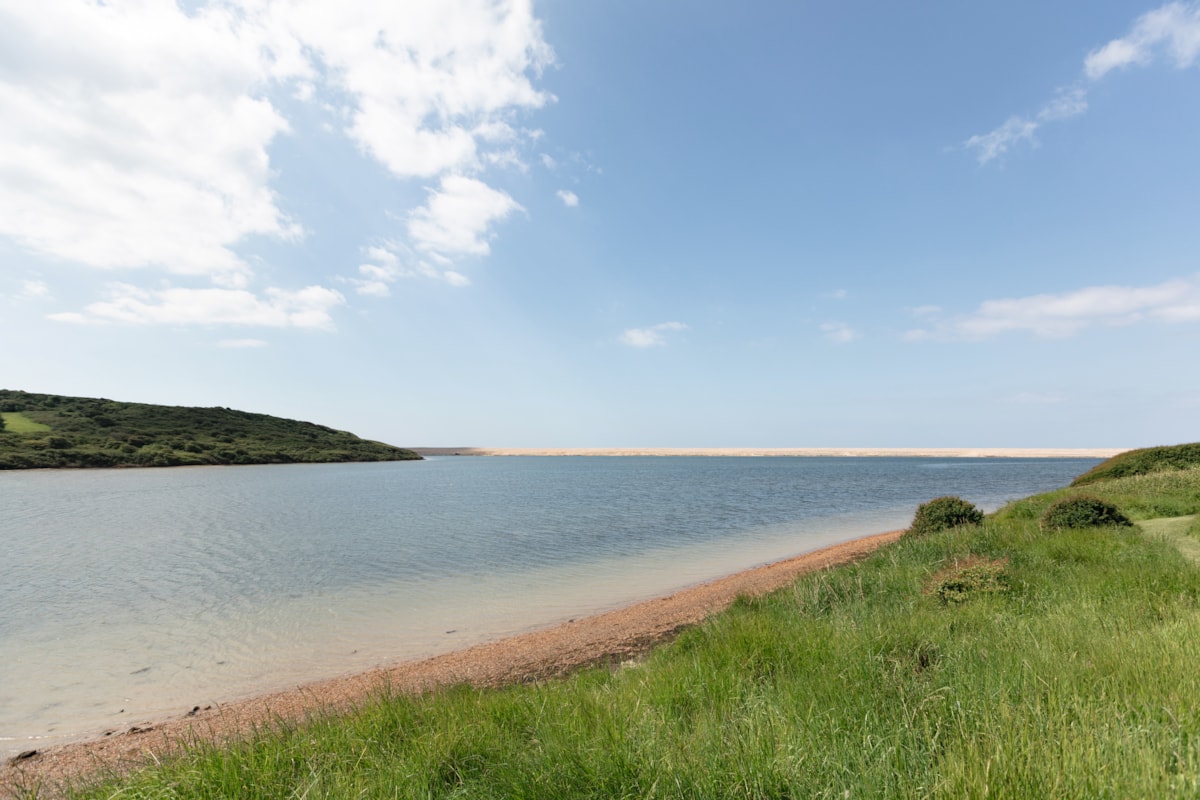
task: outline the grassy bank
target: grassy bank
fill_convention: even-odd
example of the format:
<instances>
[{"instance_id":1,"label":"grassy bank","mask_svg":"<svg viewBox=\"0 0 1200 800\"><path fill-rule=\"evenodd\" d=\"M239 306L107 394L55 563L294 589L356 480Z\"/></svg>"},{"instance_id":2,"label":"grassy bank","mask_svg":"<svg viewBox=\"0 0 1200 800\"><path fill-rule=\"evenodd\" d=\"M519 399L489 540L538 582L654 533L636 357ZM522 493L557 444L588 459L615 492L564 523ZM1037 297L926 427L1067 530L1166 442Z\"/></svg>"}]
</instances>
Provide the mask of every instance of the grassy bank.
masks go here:
<instances>
[{"instance_id":1,"label":"grassy bank","mask_svg":"<svg viewBox=\"0 0 1200 800\"><path fill-rule=\"evenodd\" d=\"M1200 512L1200 467L1099 481L1014 503L980 524L903 539L858 564L802 578L791 587L761 599L744 600L639 662L580 673L568 679L498 690L453 689L421 697L383 697L353 715L268 731L226 748L199 746L183 757L77 795L81 797L477 797L481 798L644 797L1031 797L1195 797L1200 791L1200 569L1179 546L1200 534L1194 521L1178 518ZM1085 493L1113 500L1133 519L1172 518L1142 527L1044 531L1040 513L1062 494Z\"/></svg>"}]
</instances>

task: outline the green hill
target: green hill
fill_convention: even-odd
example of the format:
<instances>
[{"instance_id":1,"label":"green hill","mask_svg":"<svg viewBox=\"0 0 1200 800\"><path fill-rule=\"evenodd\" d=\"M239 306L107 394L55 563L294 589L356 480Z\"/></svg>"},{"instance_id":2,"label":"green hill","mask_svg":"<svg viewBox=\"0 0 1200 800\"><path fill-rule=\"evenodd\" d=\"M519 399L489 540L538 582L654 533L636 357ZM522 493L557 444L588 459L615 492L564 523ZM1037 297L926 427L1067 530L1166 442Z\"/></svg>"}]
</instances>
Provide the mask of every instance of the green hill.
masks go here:
<instances>
[{"instance_id":1,"label":"green hill","mask_svg":"<svg viewBox=\"0 0 1200 800\"><path fill-rule=\"evenodd\" d=\"M1141 475L1164 471L1188 470L1200 466L1200 443L1189 443L1179 445L1144 448L1121 453L1103 462L1074 480L1071 486L1082 486L1104 480Z\"/></svg>"},{"instance_id":2,"label":"green hill","mask_svg":"<svg viewBox=\"0 0 1200 800\"><path fill-rule=\"evenodd\" d=\"M359 438L353 434L310 423L223 408L174 407L0 389L0 469L259 464L415 460L421 457L413 451Z\"/></svg>"}]
</instances>

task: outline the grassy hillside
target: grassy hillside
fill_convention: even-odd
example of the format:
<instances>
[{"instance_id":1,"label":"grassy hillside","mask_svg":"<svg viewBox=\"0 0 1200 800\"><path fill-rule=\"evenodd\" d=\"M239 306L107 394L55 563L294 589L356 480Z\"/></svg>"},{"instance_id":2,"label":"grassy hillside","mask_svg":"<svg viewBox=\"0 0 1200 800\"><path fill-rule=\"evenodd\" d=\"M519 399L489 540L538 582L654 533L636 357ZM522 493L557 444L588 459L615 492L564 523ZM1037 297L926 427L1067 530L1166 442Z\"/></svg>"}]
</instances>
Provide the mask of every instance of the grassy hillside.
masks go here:
<instances>
[{"instance_id":1,"label":"grassy hillside","mask_svg":"<svg viewBox=\"0 0 1200 800\"><path fill-rule=\"evenodd\" d=\"M1182 470L1200 466L1200 442L1179 445L1138 449L1121 453L1103 462L1074 480L1071 486L1083 486L1103 480L1177 470Z\"/></svg>"},{"instance_id":2,"label":"grassy hillside","mask_svg":"<svg viewBox=\"0 0 1200 800\"><path fill-rule=\"evenodd\" d=\"M409 460L421 458L416 453L315 424L220 408L175 407L0 390L0 469L143 466L158 466Z\"/></svg>"},{"instance_id":3,"label":"grassy hillside","mask_svg":"<svg viewBox=\"0 0 1200 800\"><path fill-rule=\"evenodd\" d=\"M1020 501L977 524L904 538L859 564L809 576L766 598L742 601L636 664L586 671L567 679L488 692L464 687L420 697L383 697L352 715L275 728L229 747L198 747L185 756L87 792L80 797L419 797L896 798L1197 797L1200 793L1200 675L1195 665L1200 629L1200 572L1196 549L1177 546L1200 535L1192 516L1200 510L1200 466L1182 470L1096 482L1087 488L1120 505L1135 521L1171 515L1143 526L1046 530L1037 517L1061 492Z\"/></svg>"}]
</instances>

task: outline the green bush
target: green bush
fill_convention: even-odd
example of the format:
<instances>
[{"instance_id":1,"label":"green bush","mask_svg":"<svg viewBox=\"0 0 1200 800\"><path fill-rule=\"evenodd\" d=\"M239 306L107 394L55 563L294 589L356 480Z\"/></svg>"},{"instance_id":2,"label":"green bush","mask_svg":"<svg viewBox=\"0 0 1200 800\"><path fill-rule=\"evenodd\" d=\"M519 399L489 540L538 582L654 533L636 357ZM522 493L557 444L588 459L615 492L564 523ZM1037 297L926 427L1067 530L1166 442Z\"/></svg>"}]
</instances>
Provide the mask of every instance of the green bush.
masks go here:
<instances>
[{"instance_id":1,"label":"green bush","mask_svg":"<svg viewBox=\"0 0 1200 800\"><path fill-rule=\"evenodd\" d=\"M969 557L966 561L943 570L935 575L931 581L930 592L936 596L942 605L957 605L965 602L974 596L1007 592L1010 587L1010 579L1007 570L1007 559L988 559L977 557Z\"/></svg>"},{"instance_id":2,"label":"green bush","mask_svg":"<svg viewBox=\"0 0 1200 800\"><path fill-rule=\"evenodd\" d=\"M950 528L979 524L983 519L983 512L973 504L955 496L943 496L919 505L910 528L907 533L911 535L922 535Z\"/></svg>"},{"instance_id":3,"label":"green bush","mask_svg":"<svg viewBox=\"0 0 1200 800\"><path fill-rule=\"evenodd\" d=\"M1132 522L1114 505L1097 497L1081 495L1061 499L1050 505L1043 514L1040 520L1042 527L1051 529L1080 528L1103 526L1131 526Z\"/></svg>"}]
</instances>

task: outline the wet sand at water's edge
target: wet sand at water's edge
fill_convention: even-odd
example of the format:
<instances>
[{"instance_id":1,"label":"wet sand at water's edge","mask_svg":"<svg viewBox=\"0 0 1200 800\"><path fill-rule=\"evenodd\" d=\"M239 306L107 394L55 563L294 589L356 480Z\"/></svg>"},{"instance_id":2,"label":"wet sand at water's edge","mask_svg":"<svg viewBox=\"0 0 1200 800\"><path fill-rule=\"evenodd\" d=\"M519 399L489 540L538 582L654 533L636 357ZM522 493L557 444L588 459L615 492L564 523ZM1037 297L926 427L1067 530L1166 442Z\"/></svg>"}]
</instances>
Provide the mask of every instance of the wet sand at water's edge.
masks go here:
<instances>
[{"instance_id":1,"label":"wet sand at water's edge","mask_svg":"<svg viewBox=\"0 0 1200 800\"><path fill-rule=\"evenodd\" d=\"M58 746L17 757L0 766L0 792L14 792L22 786L39 785L42 798L64 781L132 769L195 739L222 741L279 720L300 721L313 714L343 711L377 695L383 687L409 694L460 683L486 687L539 680L561 675L588 665L620 662L642 655L654 646L670 640L681 630L727 607L740 595L759 595L784 586L800 575L853 561L900 537L900 530L861 538L694 586L661 598L427 659L313 683L297 688L188 712L171 719L142 722L95 739Z\"/></svg>"}]
</instances>

